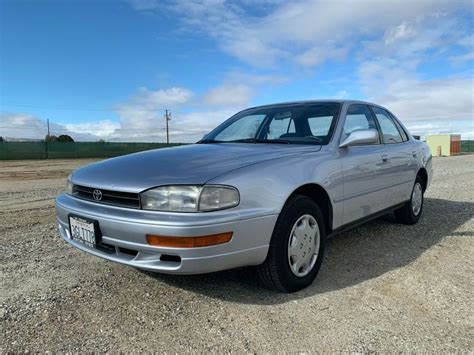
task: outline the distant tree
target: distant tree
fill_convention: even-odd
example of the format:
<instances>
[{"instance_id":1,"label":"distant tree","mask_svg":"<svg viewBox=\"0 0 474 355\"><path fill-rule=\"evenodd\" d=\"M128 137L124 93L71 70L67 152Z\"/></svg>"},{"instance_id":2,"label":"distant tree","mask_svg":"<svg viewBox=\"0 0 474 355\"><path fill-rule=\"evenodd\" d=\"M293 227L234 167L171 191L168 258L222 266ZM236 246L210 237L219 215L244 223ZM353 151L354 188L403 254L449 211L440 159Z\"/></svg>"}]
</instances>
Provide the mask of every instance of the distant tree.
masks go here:
<instances>
[{"instance_id":1,"label":"distant tree","mask_svg":"<svg viewBox=\"0 0 474 355\"><path fill-rule=\"evenodd\" d=\"M74 142L74 140L71 136L67 135L59 135L57 139L58 142Z\"/></svg>"},{"instance_id":2,"label":"distant tree","mask_svg":"<svg viewBox=\"0 0 474 355\"><path fill-rule=\"evenodd\" d=\"M45 142L49 143L58 141L58 137L54 135L46 135L45 140Z\"/></svg>"},{"instance_id":3,"label":"distant tree","mask_svg":"<svg viewBox=\"0 0 474 355\"><path fill-rule=\"evenodd\" d=\"M4 142L5 141L3 137L1 135L0 137L0 142Z\"/></svg>"},{"instance_id":4,"label":"distant tree","mask_svg":"<svg viewBox=\"0 0 474 355\"><path fill-rule=\"evenodd\" d=\"M103 143L107 142L103 139L100 139L96 142Z\"/></svg>"}]
</instances>

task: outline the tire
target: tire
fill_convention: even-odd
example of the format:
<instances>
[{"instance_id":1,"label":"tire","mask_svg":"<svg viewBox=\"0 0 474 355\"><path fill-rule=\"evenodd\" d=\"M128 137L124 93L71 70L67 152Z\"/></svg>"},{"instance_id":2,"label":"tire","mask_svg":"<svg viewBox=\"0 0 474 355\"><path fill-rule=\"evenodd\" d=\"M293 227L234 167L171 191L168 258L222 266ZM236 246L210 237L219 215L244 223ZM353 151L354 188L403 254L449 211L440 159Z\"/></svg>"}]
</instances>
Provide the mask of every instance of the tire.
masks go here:
<instances>
[{"instance_id":1,"label":"tire","mask_svg":"<svg viewBox=\"0 0 474 355\"><path fill-rule=\"evenodd\" d=\"M288 200L281 212L277 220L272 236L267 257L264 263L258 266L258 274L263 284L270 289L288 293L295 292L309 286L313 281L318 273L323 259L326 236L324 218L318 205L310 198L300 195L295 195Z\"/></svg>"},{"instance_id":2,"label":"tire","mask_svg":"<svg viewBox=\"0 0 474 355\"><path fill-rule=\"evenodd\" d=\"M416 224L419 220L422 214L424 201L424 184L422 178L419 176L417 176L412 191L411 197L409 201L403 206L395 211L395 215L397 222L408 225L412 225Z\"/></svg>"}]
</instances>

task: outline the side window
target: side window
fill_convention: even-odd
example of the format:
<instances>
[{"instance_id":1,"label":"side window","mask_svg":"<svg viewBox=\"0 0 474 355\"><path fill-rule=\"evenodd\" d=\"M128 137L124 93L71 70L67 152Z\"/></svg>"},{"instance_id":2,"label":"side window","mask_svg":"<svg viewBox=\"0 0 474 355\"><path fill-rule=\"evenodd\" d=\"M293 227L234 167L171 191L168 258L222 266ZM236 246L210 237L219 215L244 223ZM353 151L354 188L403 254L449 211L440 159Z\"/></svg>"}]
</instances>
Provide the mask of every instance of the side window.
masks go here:
<instances>
[{"instance_id":1,"label":"side window","mask_svg":"<svg viewBox=\"0 0 474 355\"><path fill-rule=\"evenodd\" d=\"M390 115L392 119L396 125L402 137L402 139L404 142L409 140L408 136L404 129L403 128L397 120L393 115Z\"/></svg>"},{"instance_id":2,"label":"side window","mask_svg":"<svg viewBox=\"0 0 474 355\"><path fill-rule=\"evenodd\" d=\"M268 133L266 139L277 139L283 136L288 134L295 133L295 125L290 113L284 113L278 114L273 118L269 125Z\"/></svg>"},{"instance_id":3,"label":"side window","mask_svg":"<svg viewBox=\"0 0 474 355\"><path fill-rule=\"evenodd\" d=\"M384 110L377 107L373 107L373 110L376 116L382 131L383 141L386 144L398 143L403 142L403 140L397 127L391 117L389 113Z\"/></svg>"},{"instance_id":4,"label":"side window","mask_svg":"<svg viewBox=\"0 0 474 355\"><path fill-rule=\"evenodd\" d=\"M347 112L343 130L346 136L356 130L367 129L377 129L376 125L371 112L367 105L355 104L350 106Z\"/></svg>"}]
</instances>

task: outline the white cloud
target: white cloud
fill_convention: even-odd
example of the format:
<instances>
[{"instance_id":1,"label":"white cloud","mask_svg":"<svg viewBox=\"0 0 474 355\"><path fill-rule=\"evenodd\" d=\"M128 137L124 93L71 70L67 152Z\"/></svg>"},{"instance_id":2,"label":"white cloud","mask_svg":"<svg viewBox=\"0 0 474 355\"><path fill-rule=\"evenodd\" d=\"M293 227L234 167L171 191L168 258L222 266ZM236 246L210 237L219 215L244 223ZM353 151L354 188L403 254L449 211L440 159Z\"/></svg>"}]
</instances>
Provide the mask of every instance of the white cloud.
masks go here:
<instances>
[{"instance_id":1,"label":"white cloud","mask_svg":"<svg viewBox=\"0 0 474 355\"><path fill-rule=\"evenodd\" d=\"M170 138L172 142L195 142L226 119L248 105L254 93L253 87L243 84L225 83L199 95L186 88L176 87L165 89L152 90L147 88L141 88L123 103L117 106L115 112L118 117L118 121L106 120L65 124L50 122L51 135L70 134L76 141L96 141L100 139L111 141L160 142L166 141L164 110L171 109ZM25 113L5 113L0 115L1 136L12 138L43 139L47 133L47 125L45 121ZM258 80L265 81L265 77Z\"/></svg>"},{"instance_id":2,"label":"white cloud","mask_svg":"<svg viewBox=\"0 0 474 355\"><path fill-rule=\"evenodd\" d=\"M120 127L107 137L111 140L150 141L166 141L166 136L164 114L165 109L172 109L172 118L169 124L171 128L171 139L176 142L189 142L199 139L218 124L248 103L252 97L254 91L249 86L241 84L224 84L213 88L201 95L197 95L189 89L178 87L167 89L152 90L145 88L141 88L138 93L129 98L126 102L118 106L116 112L119 117Z\"/></svg>"},{"instance_id":3,"label":"white cloud","mask_svg":"<svg viewBox=\"0 0 474 355\"><path fill-rule=\"evenodd\" d=\"M472 2L468 0L424 0L420 1L378 0L341 0L337 1L315 0L299 0L290 2L281 0L245 0L237 1L215 0L129 0L135 10L162 16L177 16L183 34L206 35L214 39L222 51L246 64L241 68L235 68L223 74L219 85L200 93L181 87L155 89L143 88L115 108L119 122L107 120L77 124L58 125L58 130L74 131L87 137L105 137L109 140L165 141L163 109L172 109L172 140L191 141L205 133L229 116L250 103L258 93L262 97L268 95L266 87L291 83L296 89L302 74L306 75L319 65L335 61L342 64L351 63L354 76L342 79L341 87L332 90L340 97L351 97L350 87L359 86L367 99L386 105L413 129L432 131L466 127L473 117L473 70L432 78L420 74L423 64L435 58L441 58L456 69L463 68L473 60L474 36L458 12L472 12ZM26 114L1 116L15 126L32 128L27 134L44 131L44 122ZM449 49L453 47L457 48L453 55Z\"/></svg>"},{"instance_id":4,"label":"white cloud","mask_svg":"<svg viewBox=\"0 0 474 355\"><path fill-rule=\"evenodd\" d=\"M183 112L175 114L175 119L171 122L172 126L171 137L172 141L187 142L195 142L200 139L225 120L240 110L241 109L227 108L220 108L218 109L210 109L191 112Z\"/></svg>"},{"instance_id":5,"label":"white cloud","mask_svg":"<svg viewBox=\"0 0 474 355\"><path fill-rule=\"evenodd\" d=\"M474 130L474 79L472 75L447 77L438 79L424 80L420 78L415 71L415 67L408 65L404 67L398 66L398 62L394 60L375 60L371 62L366 62L359 67L358 74L363 91L369 100L385 106L401 119L413 133L423 135L430 133L462 133L464 138L471 137Z\"/></svg>"},{"instance_id":6,"label":"white cloud","mask_svg":"<svg viewBox=\"0 0 474 355\"><path fill-rule=\"evenodd\" d=\"M407 127L413 135L419 135L425 138L427 134L461 134L461 138L464 140L469 139L474 139L474 123L470 120L447 120L441 121L430 121L408 122Z\"/></svg>"},{"instance_id":7,"label":"white cloud","mask_svg":"<svg viewBox=\"0 0 474 355\"><path fill-rule=\"evenodd\" d=\"M195 94L186 88L174 87L167 89L152 90L142 87L138 92L116 108L116 113L119 117L120 127L111 137L122 137L125 132L124 128L130 132L130 138L138 138L143 136L147 136L150 131L154 131L158 127L162 125L164 110L177 108L189 102Z\"/></svg>"},{"instance_id":8,"label":"white cloud","mask_svg":"<svg viewBox=\"0 0 474 355\"><path fill-rule=\"evenodd\" d=\"M343 61L351 56L357 60L354 70L356 77L355 83L359 83L362 91L368 99L385 105L399 115L415 133L458 131L466 133L474 131L468 124L473 120L473 85L472 72L429 79L424 78L417 73L423 63L437 57L447 59L454 66L460 67L473 60L474 38L454 14L460 10L472 12L472 1L412 1L344 0L331 2L323 0L265 3L266 10L258 15L247 10L248 1L243 4L221 0L190 0L185 1L155 2L155 6L147 10L160 11L165 8L178 13L185 27L191 30L199 30L215 39L223 51L245 63L258 68L273 69L273 73L287 72L286 76L294 76L295 69L289 74L287 68L294 65L307 70L329 61ZM462 50L455 55L447 56L448 49L457 44ZM336 94L340 97L351 97L343 86ZM222 91L216 91L216 99L224 96Z\"/></svg>"},{"instance_id":9,"label":"white cloud","mask_svg":"<svg viewBox=\"0 0 474 355\"><path fill-rule=\"evenodd\" d=\"M174 108L179 107L183 104L188 102L193 97L194 93L186 88L174 87L167 89L162 89L154 91L142 86L136 94L131 97L123 104L119 105L116 111L121 116L126 117L129 111L139 111L145 114L154 114L155 111L162 111L167 108Z\"/></svg>"},{"instance_id":10,"label":"white cloud","mask_svg":"<svg viewBox=\"0 0 474 355\"><path fill-rule=\"evenodd\" d=\"M251 70L234 69L225 74L224 79L225 83L240 83L251 87L266 86L264 87L272 86L270 87L282 85L288 83L291 79L288 75L284 75L281 73L264 74Z\"/></svg>"},{"instance_id":11,"label":"white cloud","mask_svg":"<svg viewBox=\"0 0 474 355\"><path fill-rule=\"evenodd\" d=\"M248 105L251 99L254 95L254 90L250 87L246 85L240 84L225 84L212 89L204 95L203 102L208 105L223 106L243 106Z\"/></svg>"},{"instance_id":12,"label":"white cloud","mask_svg":"<svg viewBox=\"0 0 474 355\"><path fill-rule=\"evenodd\" d=\"M474 59L474 50L473 52L469 52L461 55L450 56L449 59L452 64L456 66L460 66L465 64L466 62L473 61Z\"/></svg>"},{"instance_id":13,"label":"white cloud","mask_svg":"<svg viewBox=\"0 0 474 355\"><path fill-rule=\"evenodd\" d=\"M384 42L386 45L390 45L400 40L406 40L406 39L414 37L417 33L417 31L406 22L402 22L400 25L390 28L385 32L384 38Z\"/></svg>"},{"instance_id":14,"label":"white cloud","mask_svg":"<svg viewBox=\"0 0 474 355\"><path fill-rule=\"evenodd\" d=\"M62 124L65 128L67 130L71 132L79 132L82 134L88 134L96 136L100 139L106 138L114 132L115 130L120 128L120 124L111 120L100 120L102 121L91 122L77 123L73 124L67 123Z\"/></svg>"},{"instance_id":15,"label":"white cloud","mask_svg":"<svg viewBox=\"0 0 474 355\"><path fill-rule=\"evenodd\" d=\"M137 10L153 11L160 14L170 11L177 13L184 27L192 31L201 31L215 39L224 51L245 63L258 67L269 67L283 61L299 64L304 67L311 67L320 64L329 58L337 58L343 55L359 41L361 37L378 38L388 46L403 41L412 40L416 46L431 46L430 33L443 31L445 23L450 15L461 9L471 9L472 3L468 0L458 0L448 1L434 0L430 1L366 0L355 1L349 0L332 1L318 0L303 0L291 2L265 2L265 12L249 11L249 1L203 0L169 1L135 0L130 3ZM418 23L425 23L420 32ZM328 43L338 43L338 45L328 45Z\"/></svg>"},{"instance_id":16,"label":"white cloud","mask_svg":"<svg viewBox=\"0 0 474 355\"><path fill-rule=\"evenodd\" d=\"M333 59L340 60L344 59L348 52L348 48L344 47L338 48L333 45L326 46L320 46L312 48L303 53L298 55L294 58L296 62L306 68L310 68L318 65L323 63L328 60Z\"/></svg>"},{"instance_id":17,"label":"white cloud","mask_svg":"<svg viewBox=\"0 0 474 355\"><path fill-rule=\"evenodd\" d=\"M0 113L0 123L1 131L0 135L4 138L9 139L16 139L18 138L34 140L40 140L45 138L48 132L47 122L33 115L25 113ZM105 132L100 129L101 125L113 123L107 120L93 123L77 124L65 125L53 122L50 122L50 134L58 136L64 134L71 135L76 141L95 141L101 138ZM95 126L97 129L96 133L93 133L92 126Z\"/></svg>"}]
</instances>

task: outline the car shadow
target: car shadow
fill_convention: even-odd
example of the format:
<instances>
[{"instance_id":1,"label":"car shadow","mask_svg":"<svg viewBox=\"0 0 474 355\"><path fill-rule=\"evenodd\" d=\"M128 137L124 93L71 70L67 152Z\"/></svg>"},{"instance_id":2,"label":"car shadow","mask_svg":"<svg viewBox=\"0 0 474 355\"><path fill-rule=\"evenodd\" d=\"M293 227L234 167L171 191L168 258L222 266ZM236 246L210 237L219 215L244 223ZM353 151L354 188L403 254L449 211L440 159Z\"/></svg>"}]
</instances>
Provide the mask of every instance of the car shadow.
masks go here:
<instances>
[{"instance_id":1,"label":"car shadow","mask_svg":"<svg viewBox=\"0 0 474 355\"><path fill-rule=\"evenodd\" d=\"M474 235L474 231L462 232L455 232L457 228L469 220L474 215L474 203L452 201L440 199L426 198L422 217L417 225L409 226L394 223L394 217L389 215L368 223L353 230L339 234L327 242L325 258L317 278L311 286L301 291L291 294L283 294L264 289L253 267L242 268L209 274L183 276L159 274L142 271L146 275L173 286L225 301L241 303L269 305L283 303L349 287L380 276L390 271L410 264L427 250L438 243L445 236L457 236Z\"/></svg>"}]
</instances>

